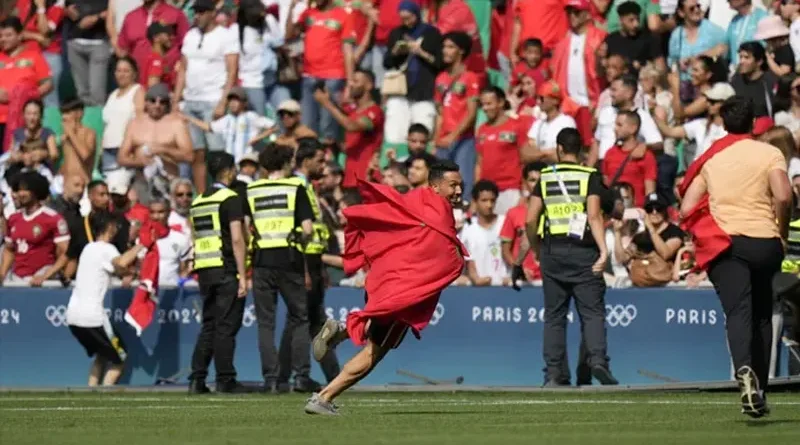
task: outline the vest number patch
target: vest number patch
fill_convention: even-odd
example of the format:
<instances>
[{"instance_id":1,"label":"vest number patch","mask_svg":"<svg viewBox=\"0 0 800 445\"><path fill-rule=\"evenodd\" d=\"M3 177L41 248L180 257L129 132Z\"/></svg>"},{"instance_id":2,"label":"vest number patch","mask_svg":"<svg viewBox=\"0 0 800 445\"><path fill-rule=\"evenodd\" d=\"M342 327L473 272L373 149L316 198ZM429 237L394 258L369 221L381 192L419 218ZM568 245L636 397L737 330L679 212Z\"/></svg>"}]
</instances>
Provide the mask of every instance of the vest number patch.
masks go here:
<instances>
[{"instance_id":1,"label":"vest number patch","mask_svg":"<svg viewBox=\"0 0 800 445\"><path fill-rule=\"evenodd\" d=\"M287 194L276 194L276 195L260 197L254 199L254 205L255 211L269 210L284 209L288 209L288 198Z\"/></svg>"}]
</instances>

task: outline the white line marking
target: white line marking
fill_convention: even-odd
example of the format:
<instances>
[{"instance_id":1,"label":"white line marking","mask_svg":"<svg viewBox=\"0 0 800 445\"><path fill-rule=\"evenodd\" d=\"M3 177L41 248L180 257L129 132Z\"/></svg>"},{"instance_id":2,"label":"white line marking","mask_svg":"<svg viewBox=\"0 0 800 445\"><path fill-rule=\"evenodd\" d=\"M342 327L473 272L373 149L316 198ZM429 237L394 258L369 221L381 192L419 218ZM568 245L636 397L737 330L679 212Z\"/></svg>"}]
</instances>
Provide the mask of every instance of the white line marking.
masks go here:
<instances>
[{"instance_id":1,"label":"white line marking","mask_svg":"<svg viewBox=\"0 0 800 445\"><path fill-rule=\"evenodd\" d=\"M0 408L0 411L16 412L41 411L113 411L136 410L161 410L196 409L216 408L220 405L204 404L206 405L176 405L172 406L162 405L134 406L119 406L121 407L107 406L102 407L96 406L67 406L45 407L4 408Z\"/></svg>"},{"instance_id":2,"label":"white line marking","mask_svg":"<svg viewBox=\"0 0 800 445\"><path fill-rule=\"evenodd\" d=\"M434 405L465 406L562 405L674 405L717 406L736 405L734 397L726 397L726 400L623 400L561 399L540 399L527 400L523 399L475 400L470 399L412 398L389 399L385 398L360 398L355 395L342 399L342 405L371 407L389 405L399 406ZM88 402L118 402L135 403L174 402L186 403L180 406L191 408L205 406L209 402L224 404L245 403L267 403L270 399L259 397L204 397L192 398L188 396L164 397L130 397L108 396L98 394L87 397L83 395L58 397L0 397L0 402L71 402L75 403ZM800 406L800 401L771 401L769 405L778 406ZM144 409L150 406L160 407L165 405L147 405L145 406L134 406L130 408ZM108 408L123 409L112 405ZM28 408L17 408L21 410Z\"/></svg>"}]
</instances>

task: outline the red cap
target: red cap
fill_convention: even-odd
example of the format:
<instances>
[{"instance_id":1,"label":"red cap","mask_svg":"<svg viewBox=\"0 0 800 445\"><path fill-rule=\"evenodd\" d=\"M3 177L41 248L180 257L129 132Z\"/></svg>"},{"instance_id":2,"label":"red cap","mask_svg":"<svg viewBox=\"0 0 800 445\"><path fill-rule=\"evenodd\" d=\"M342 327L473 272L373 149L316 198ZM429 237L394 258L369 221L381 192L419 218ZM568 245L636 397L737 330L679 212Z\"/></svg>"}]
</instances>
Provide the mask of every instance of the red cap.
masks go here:
<instances>
[{"instance_id":1,"label":"red cap","mask_svg":"<svg viewBox=\"0 0 800 445\"><path fill-rule=\"evenodd\" d=\"M543 83L538 87L537 91L537 95L541 97L548 97L558 99L560 100L563 99L563 91L559 85L553 80L550 80Z\"/></svg>"},{"instance_id":2,"label":"red cap","mask_svg":"<svg viewBox=\"0 0 800 445\"><path fill-rule=\"evenodd\" d=\"M590 6L590 0L568 0L566 3L565 8L571 7L580 10L588 11L591 9Z\"/></svg>"},{"instance_id":3,"label":"red cap","mask_svg":"<svg viewBox=\"0 0 800 445\"><path fill-rule=\"evenodd\" d=\"M771 117L763 116L755 119L753 128L752 132L753 136L759 136L765 133L775 126L775 122Z\"/></svg>"}]
</instances>

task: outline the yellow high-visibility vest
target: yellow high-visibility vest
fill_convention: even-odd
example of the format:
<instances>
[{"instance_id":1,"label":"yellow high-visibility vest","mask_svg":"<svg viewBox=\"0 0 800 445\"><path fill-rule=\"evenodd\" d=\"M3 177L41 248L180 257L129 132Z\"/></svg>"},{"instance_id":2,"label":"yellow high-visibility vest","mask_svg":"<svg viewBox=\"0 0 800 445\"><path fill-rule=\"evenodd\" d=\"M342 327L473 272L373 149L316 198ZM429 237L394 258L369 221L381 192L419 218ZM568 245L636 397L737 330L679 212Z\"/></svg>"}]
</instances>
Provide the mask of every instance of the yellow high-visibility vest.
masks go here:
<instances>
[{"instance_id":1,"label":"yellow high-visibility vest","mask_svg":"<svg viewBox=\"0 0 800 445\"><path fill-rule=\"evenodd\" d=\"M289 238L295 227L295 211L297 186L304 186L303 181L299 178L272 179L262 179L249 184L247 190L247 199L253 218L253 223L256 233L255 248L260 249L269 249L287 247L291 245Z\"/></svg>"},{"instance_id":2,"label":"yellow high-visibility vest","mask_svg":"<svg viewBox=\"0 0 800 445\"><path fill-rule=\"evenodd\" d=\"M313 238L307 244L304 251L301 245L297 247L306 254L320 255L327 250L327 242L330 237L330 232L327 226L323 222L318 200L312 185L309 182L305 187L308 197L312 207L315 218L313 225ZM297 226L296 230L302 235L302 228Z\"/></svg>"},{"instance_id":3,"label":"yellow high-visibility vest","mask_svg":"<svg viewBox=\"0 0 800 445\"><path fill-rule=\"evenodd\" d=\"M199 196L191 203L190 215L194 244L194 269L198 270L219 267L223 267L222 238L222 229L219 210L222 203L229 198L237 196L236 192L223 187L209 196Z\"/></svg>"},{"instance_id":4,"label":"yellow high-visibility vest","mask_svg":"<svg viewBox=\"0 0 800 445\"><path fill-rule=\"evenodd\" d=\"M550 235L566 235L569 230L569 223L573 213L586 213L586 202L588 195L588 187L590 175L596 171L596 169L573 164L559 164L542 169L540 183L544 208L544 213L540 219L540 227L547 225L547 230ZM566 190L566 196L559 183L559 176Z\"/></svg>"},{"instance_id":5,"label":"yellow high-visibility vest","mask_svg":"<svg viewBox=\"0 0 800 445\"><path fill-rule=\"evenodd\" d=\"M800 273L800 219L798 219L789 223L789 235L787 245L787 252L785 258L782 263L782 272L791 273Z\"/></svg>"}]
</instances>

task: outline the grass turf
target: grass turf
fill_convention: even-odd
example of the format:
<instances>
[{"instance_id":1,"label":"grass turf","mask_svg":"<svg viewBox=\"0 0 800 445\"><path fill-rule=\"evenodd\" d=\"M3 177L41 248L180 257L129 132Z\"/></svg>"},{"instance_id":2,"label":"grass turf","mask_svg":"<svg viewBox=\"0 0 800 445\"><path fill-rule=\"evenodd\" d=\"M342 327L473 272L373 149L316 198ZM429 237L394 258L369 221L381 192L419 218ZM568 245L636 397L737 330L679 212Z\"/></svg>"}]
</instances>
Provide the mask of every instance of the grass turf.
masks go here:
<instances>
[{"instance_id":1,"label":"grass turf","mask_svg":"<svg viewBox=\"0 0 800 445\"><path fill-rule=\"evenodd\" d=\"M350 393L339 400L341 417L308 416L303 413L304 397L299 395L187 396L181 393L12 393L0 393L0 444L115 445L140 444L154 445L289 444L364 445L387 444L504 444L671 444L799 444L800 440L800 396L788 394L771 394L772 415L763 419L751 420L739 413L735 394L682 394L624 393L606 394L558 393Z\"/></svg>"}]
</instances>

